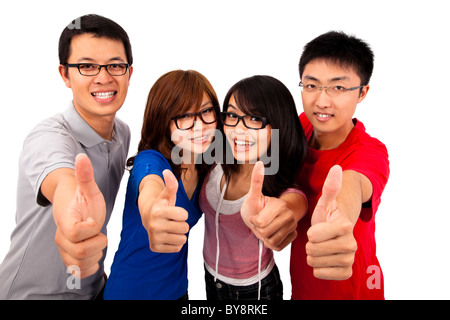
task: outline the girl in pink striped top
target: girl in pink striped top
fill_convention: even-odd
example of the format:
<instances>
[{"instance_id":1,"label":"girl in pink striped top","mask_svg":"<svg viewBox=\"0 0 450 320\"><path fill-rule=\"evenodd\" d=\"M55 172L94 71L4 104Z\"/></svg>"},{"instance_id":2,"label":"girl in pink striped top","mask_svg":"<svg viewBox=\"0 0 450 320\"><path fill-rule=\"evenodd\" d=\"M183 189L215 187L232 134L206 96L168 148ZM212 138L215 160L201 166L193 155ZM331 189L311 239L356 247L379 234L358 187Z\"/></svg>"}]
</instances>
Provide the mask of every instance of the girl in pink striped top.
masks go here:
<instances>
[{"instance_id":1,"label":"girl in pink striped top","mask_svg":"<svg viewBox=\"0 0 450 320\"><path fill-rule=\"evenodd\" d=\"M263 299L268 300L283 299L283 287L274 259L272 249L280 250L286 246L295 238L297 222L305 215L307 205L305 195L296 188L294 180L303 163L306 150L306 143L293 98L288 89L277 79L267 76L254 76L240 81L231 88L225 98L222 115L226 140L224 153L233 155L232 162L225 156L223 163L215 165L205 179L199 198L201 208L205 215L204 259L207 299L218 300L250 300ZM264 173L262 162L266 168Z\"/></svg>"}]
</instances>

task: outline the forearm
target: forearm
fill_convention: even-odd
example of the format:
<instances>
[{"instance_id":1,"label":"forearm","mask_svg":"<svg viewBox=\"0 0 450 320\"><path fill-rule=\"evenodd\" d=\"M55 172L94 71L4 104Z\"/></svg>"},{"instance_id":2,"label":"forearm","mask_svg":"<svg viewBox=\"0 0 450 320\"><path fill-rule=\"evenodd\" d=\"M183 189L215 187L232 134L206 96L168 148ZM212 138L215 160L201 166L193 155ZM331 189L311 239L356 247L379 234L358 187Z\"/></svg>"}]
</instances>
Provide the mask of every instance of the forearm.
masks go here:
<instances>
[{"instance_id":1,"label":"forearm","mask_svg":"<svg viewBox=\"0 0 450 320\"><path fill-rule=\"evenodd\" d=\"M58 169L48 174L41 184L40 193L53 205L53 214L56 224L58 225L60 220L64 215L65 210L74 199L77 187L74 169L62 168L62 169Z\"/></svg>"},{"instance_id":2,"label":"forearm","mask_svg":"<svg viewBox=\"0 0 450 320\"><path fill-rule=\"evenodd\" d=\"M157 198L161 193L164 189L164 183L160 177L155 175L150 175L141 180L140 187L139 186L138 205L139 211L141 215L142 220L144 227L148 230L147 222L149 218L148 216L152 208L155 203Z\"/></svg>"},{"instance_id":3,"label":"forearm","mask_svg":"<svg viewBox=\"0 0 450 320\"><path fill-rule=\"evenodd\" d=\"M336 199L337 203L337 206L341 211L349 220L354 226L358 219L362 208L362 204L370 200L372 193L372 186L369 180L361 174L351 170L343 171L342 184L342 188Z\"/></svg>"},{"instance_id":4,"label":"forearm","mask_svg":"<svg viewBox=\"0 0 450 320\"><path fill-rule=\"evenodd\" d=\"M279 198L284 201L285 201L288 208L292 211L293 215L294 218L296 222L300 221L305 215L307 210L307 203L306 199L302 194L293 192L292 193L288 193L284 194Z\"/></svg>"}]
</instances>

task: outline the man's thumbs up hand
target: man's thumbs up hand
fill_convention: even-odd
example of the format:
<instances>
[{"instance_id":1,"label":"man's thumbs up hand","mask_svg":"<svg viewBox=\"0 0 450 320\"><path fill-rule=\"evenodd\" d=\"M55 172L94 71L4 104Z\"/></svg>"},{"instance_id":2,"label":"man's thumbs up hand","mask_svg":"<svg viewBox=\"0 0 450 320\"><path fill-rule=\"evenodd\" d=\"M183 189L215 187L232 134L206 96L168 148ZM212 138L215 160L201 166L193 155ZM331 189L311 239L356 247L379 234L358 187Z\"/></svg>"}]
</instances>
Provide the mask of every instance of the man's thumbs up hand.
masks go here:
<instances>
[{"instance_id":1,"label":"man's thumbs up hand","mask_svg":"<svg viewBox=\"0 0 450 320\"><path fill-rule=\"evenodd\" d=\"M95 181L92 165L88 157L84 154L80 154L76 156L75 165L75 180L77 184L75 195L66 207L61 207L59 202L54 202L54 216L57 227L55 238L55 242L58 247L62 258L67 267L77 266L81 273L75 275L84 278L96 273L99 267L98 262L103 255L103 250L107 244L107 237L100 232L105 220L106 214L106 206L104 198Z\"/></svg>"},{"instance_id":2,"label":"man's thumbs up hand","mask_svg":"<svg viewBox=\"0 0 450 320\"><path fill-rule=\"evenodd\" d=\"M339 165L334 165L330 170L324 183L321 197L318 202L312 216L311 221L311 226L321 222L326 222L331 216L333 212L337 210L337 205L336 198L340 191L342 183L342 169Z\"/></svg>"},{"instance_id":3,"label":"man's thumbs up hand","mask_svg":"<svg viewBox=\"0 0 450 320\"><path fill-rule=\"evenodd\" d=\"M342 186L343 173L341 166L335 166L331 168L323 186L322 195L317 204L311 219L311 226L307 233L309 242L306 244L307 262L313 269L314 276L320 279L333 280L344 280L349 278L352 274L352 267L354 260L357 244L353 234L353 225L347 216L343 213L339 207L337 199Z\"/></svg>"}]
</instances>

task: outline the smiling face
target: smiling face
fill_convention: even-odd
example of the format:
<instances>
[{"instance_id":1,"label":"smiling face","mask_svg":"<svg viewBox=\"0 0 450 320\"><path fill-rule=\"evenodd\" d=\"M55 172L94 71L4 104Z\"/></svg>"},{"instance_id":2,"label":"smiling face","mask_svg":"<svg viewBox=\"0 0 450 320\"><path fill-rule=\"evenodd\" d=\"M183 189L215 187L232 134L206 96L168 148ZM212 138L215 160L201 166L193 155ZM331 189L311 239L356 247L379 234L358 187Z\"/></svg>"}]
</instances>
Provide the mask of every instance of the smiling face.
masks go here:
<instances>
[{"instance_id":1,"label":"smiling face","mask_svg":"<svg viewBox=\"0 0 450 320\"><path fill-rule=\"evenodd\" d=\"M84 76L80 74L77 68L69 68L66 74L66 67L62 65L59 68L60 73L67 87L72 89L73 93L73 102L76 109L81 116L95 129L95 123L101 118L113 120L117 111L121 108L125 100L127 93L131 75L133 70L131 66L125 75L121 76L111 76L103 67L98 75L94 76ZM71 44L71 53L68 60L68 64L85 63L99 64L103 65L118 63L128 63L126 56L124 45L121 41L100 37L95 37L91 34L84 34L73 37Z\"/></svg>"},{"instance_id":2,"label":"smiling face","mask_svg":"<svg viewBox=\"0 0 450 320\"><path fill-rule=\"evenodd\" d=\"M199 115L197 116L193 127L187 130L178 129L174 120L171 120L170 129L172 142L179 148L183 150L183 162L188 163L197 155L202 154L208 149L214 137L216 126L217 128L217 121L212 123L207 124L203 122ZM211 112L215 113L214 109L210 109L214 105L209 97L206 93L203 96L202 102L200 108L194 106L186 113L204 112L208 112L208 117ZM182 121L183 117L179 120Z\"/></svg>"},{"instance_id":3,"label":"smiling face","mask_svg":"<svg viewBox=\"0 0 450 320\"><path fill-rule=\"evenodd\" d=\"M238 124L234 127L224 125L224 130L226 138L232 150L234 158L240 162L251 163L255 163L262 155L266 153L270 145L271 139L271 131L272 127L269 123L265 128L257 130L248 128L244 126L242 119L240 119ZM232 113L238 116L244 116L245 114L237 105L234 95L231 95L228 105L227 112Z\"/></svg>"},{"instance_id":4,"label":"smiling face","mask_svg":"<svg viewBox=\"0 0 450 320\"><path fill-rule=\"evenodd\" d=\"M336 96L331 97L325 90L313 93L302 91L302 99L304 111L314 128L314 133L313 137L315 148L322 149L330 149L338 147L346 138L354 126L352 119L356 109L357 104L361 102L366 96L370 86L365 86L360 90L343 92ZM322 59L316 59L307 64L303 73L302 80L304 85L326 86L333 87L340 86L346 88L350 88L362 85L359 76L351 69L345 69L337 65Z\"/></svg>"}]
</instances>

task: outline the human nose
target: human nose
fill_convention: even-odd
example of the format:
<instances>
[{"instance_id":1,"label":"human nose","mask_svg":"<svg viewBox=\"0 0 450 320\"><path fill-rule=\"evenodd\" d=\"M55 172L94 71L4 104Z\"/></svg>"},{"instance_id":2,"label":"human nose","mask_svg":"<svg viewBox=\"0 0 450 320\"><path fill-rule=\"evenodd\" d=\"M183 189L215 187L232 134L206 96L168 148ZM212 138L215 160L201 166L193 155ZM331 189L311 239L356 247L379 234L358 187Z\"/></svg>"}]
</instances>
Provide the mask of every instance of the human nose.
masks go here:
<instances>
[{"instance_id":1,"label":"human nose","mask_svg":"<svg viewBox=\"0 0 450 320\"><path fill-rule=\"evenodd\" d=\"M330 107L331 105L331 99L329 93L328 95L328 91L329 87L325 86L323 87L319 87L319 94L317 97L316 103L319 107L323 108Z\"/></svg>"},{"instance_id":2,"label":"human nose","mask_svg":"<svg viewBox=\"0 0 450 320\"><path fill-rule=\"evenodd\" d=\"M204 123L203 122L200 116L201 115L196 115L194 118L194 122L192 130L197 131L201 131L203 128Z\"/></svg>"},{"instance_id":3,"label":"human nose","mask_svg":"<svg viewBox=\"0 0 450 320\"><path fill-rule=\"evenodd\" d=\"M238 132L243 132L247 131L247 128L244 123L244 119L243 118L239 118L234 130Z\"/></svg>"},{"instance_id":4,"label":"human nose","mask_svg":"<svg viewBox=\"0 0 450 320\"><path fill-rule=\"evenodd\" d=\"M112 81L112 77L107 70L107 66L100 66L99 69L100 67L99 73L96 75L95 80L98 83L107 83Z\"/></svg>"}]
</instances>

